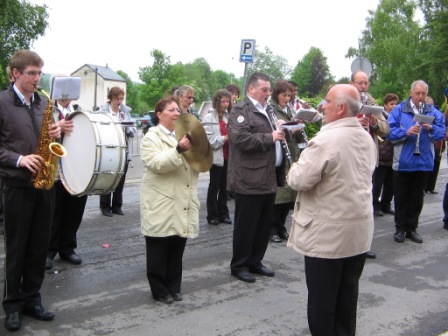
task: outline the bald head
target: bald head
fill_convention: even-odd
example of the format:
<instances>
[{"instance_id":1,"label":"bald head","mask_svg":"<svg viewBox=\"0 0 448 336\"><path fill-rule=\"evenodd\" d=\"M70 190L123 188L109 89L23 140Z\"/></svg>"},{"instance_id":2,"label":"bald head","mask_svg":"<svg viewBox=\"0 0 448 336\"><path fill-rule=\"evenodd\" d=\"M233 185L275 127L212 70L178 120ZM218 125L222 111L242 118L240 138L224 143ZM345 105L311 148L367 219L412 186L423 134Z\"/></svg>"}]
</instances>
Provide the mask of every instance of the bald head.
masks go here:
<instances>
[{"instance_id":1,"label":"bald head","mask_svg":"<svg viewBox=\"0 0 448 336\"><path fill-rule=\"evenodd\" d=\"M323 107L324 111L324 120L326 124L330 123L337 120L347 117L351 117L356 116L359 112L359 101L360 97L358 92L354 86L347 84L339 84L333 86L328 92L326 96L326 101Z\"/></svg>"}]
</instances>

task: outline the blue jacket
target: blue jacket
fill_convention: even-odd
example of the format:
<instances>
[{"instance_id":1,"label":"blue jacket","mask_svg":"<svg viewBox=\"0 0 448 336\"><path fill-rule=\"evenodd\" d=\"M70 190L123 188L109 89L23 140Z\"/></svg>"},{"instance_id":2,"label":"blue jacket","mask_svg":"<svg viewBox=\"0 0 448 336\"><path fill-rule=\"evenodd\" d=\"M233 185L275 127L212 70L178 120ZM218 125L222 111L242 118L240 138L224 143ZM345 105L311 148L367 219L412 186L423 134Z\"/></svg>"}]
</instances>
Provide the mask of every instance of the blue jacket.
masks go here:
<instances>
[{"instance_id":1,"label":"blue jacket","mask_svg":"<svg viewBox=\"0 0 448 336\"><path fill-rule=\"evenodd\" d=\"M426 171L432 171L434 163L434 143L445 138L445 119L443 114L430 104L425 104L422 114L435 117L432 123L432 128L428 133L424 127L422 127L420 133L419 147L420 155L414 155L417 136L415 135L407 136L406 131L415 124L414 119L414 113L410 103L410 97L395 107L389 115L388 120L390 127L390 132L387 139L394 144L394 149L393 170L403 172Z\"/></svg>"}]
</instances>

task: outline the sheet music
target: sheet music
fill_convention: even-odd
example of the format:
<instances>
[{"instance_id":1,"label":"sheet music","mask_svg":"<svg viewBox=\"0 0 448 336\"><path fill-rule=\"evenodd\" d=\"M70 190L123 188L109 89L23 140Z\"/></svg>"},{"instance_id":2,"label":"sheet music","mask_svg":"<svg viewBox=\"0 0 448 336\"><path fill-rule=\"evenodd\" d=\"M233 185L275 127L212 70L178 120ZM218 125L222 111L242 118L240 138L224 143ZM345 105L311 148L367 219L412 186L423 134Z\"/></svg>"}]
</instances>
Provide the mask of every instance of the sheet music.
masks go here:
<instances>
[{"instance_id":1,"label":"sheet music","mask_svg":"<svg viewBox=\"0 0 448 336\"><path fill-rule=\"evenodd\" d=\"M54 100L78 100L80 96L81 82L81 77L76 77L56 76L52 78L51 93L51 98Z\"/></svg>"},{"instance_id":2,"label":"sheet music","mask_svg":"<svg viewBox=\"0 0 448 336\"><path fill-rule=\"evenodd\" d=\"M365 115L372 115L377 116L381 114L384 110L384 108L380 106L368 105L361 105L360 109L360 113L364 114Z\"/></svg>"},{"instance_id":3,"label":"sheet music","mask_svg":"<svg viewBox=\"0 0 448 336\"><path fill-rule=\"evenodd\" d=\"M436 117L422 114L416 114L414 117L413 121L419 123L423 123L432 124L435 118Z\"/></svg>"},{"instance_id":4,"label":"sheet music","mask_svg":"<svg viewBox=\"0 0 448 336\"><path fill-rule=\"evenodd\" d=\"M309 122L313 120L317 113L317 110L313 109L301 109L303 108L299 109L294 118L294 119L298 119L307 122Z\"/></svg>"}]
</instances>

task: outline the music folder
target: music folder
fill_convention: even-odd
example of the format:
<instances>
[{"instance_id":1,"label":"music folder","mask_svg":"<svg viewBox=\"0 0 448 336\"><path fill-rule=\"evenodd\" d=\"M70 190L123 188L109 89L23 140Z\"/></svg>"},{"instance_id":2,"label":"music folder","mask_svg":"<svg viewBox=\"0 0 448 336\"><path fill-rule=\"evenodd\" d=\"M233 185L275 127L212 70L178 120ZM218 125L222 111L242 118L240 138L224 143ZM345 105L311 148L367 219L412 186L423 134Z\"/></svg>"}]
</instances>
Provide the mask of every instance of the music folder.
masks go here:
<instances>
[{"instance_id":1,"label":"music folder","mask_svg":"<svg viewBox=\"0 0 448 336\"><path fill-rule=\"evenodd\" d=\"M81 77L54 76L52 80L51 91L51 98L54 100L75 100L79 99L80 95L81 85Z\"/></svg>"},{"instance_id":2,"label":"music folder","mask_svg":"<svg viewBox=\"0 0 448 336\"><path fill-rule=\"evenodd\" d=\"M294 117L294 119L303 120L301 121L307 122L311 122L317 114L317 110L313 109L299 109Z\"/></svg>"},{"instance_id":3,"label":"music folder","mask_svg":"<svg viewBox=\"0 0 448 336\"><path fill-rule=\"evenodd\" d=\"M435 118L436 117L422 114L416 114L413 119L414 122L422 124L423 123L432 124Z\"/></svg>"},{"instance_id":4,"label":"music folder","mask_svg":"<svg viewBox=\"0 0 448 336\"><path fill-rule=\"evenodd\" d=\"M384 108L380 106L371 105L367 105L361 104L360 109L360 113L364 114L365 115L372 115L377 116L381 114L384 110Z\"/></svg>"}]
</instances>

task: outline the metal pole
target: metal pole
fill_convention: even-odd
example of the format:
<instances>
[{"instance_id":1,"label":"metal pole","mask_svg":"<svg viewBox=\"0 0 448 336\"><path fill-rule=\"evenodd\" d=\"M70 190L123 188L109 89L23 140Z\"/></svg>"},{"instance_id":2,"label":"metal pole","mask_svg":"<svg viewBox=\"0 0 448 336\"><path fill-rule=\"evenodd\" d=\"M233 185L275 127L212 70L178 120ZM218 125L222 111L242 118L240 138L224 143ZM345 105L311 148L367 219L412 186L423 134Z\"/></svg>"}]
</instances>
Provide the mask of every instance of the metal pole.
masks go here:
<instances>
[{"instance_id":1,"label":"metal pole","mask_svg":"<svg viewBox=\"0 0 448 336\"><path fill-rule=\"evenodd\" d=\"M95 85L94 98L94 109L93 107L94 113L97 109L97 79L98 73L98 69L96 66L95 71L95 83L94 87Z\"/></svg>"}]
</instances>

